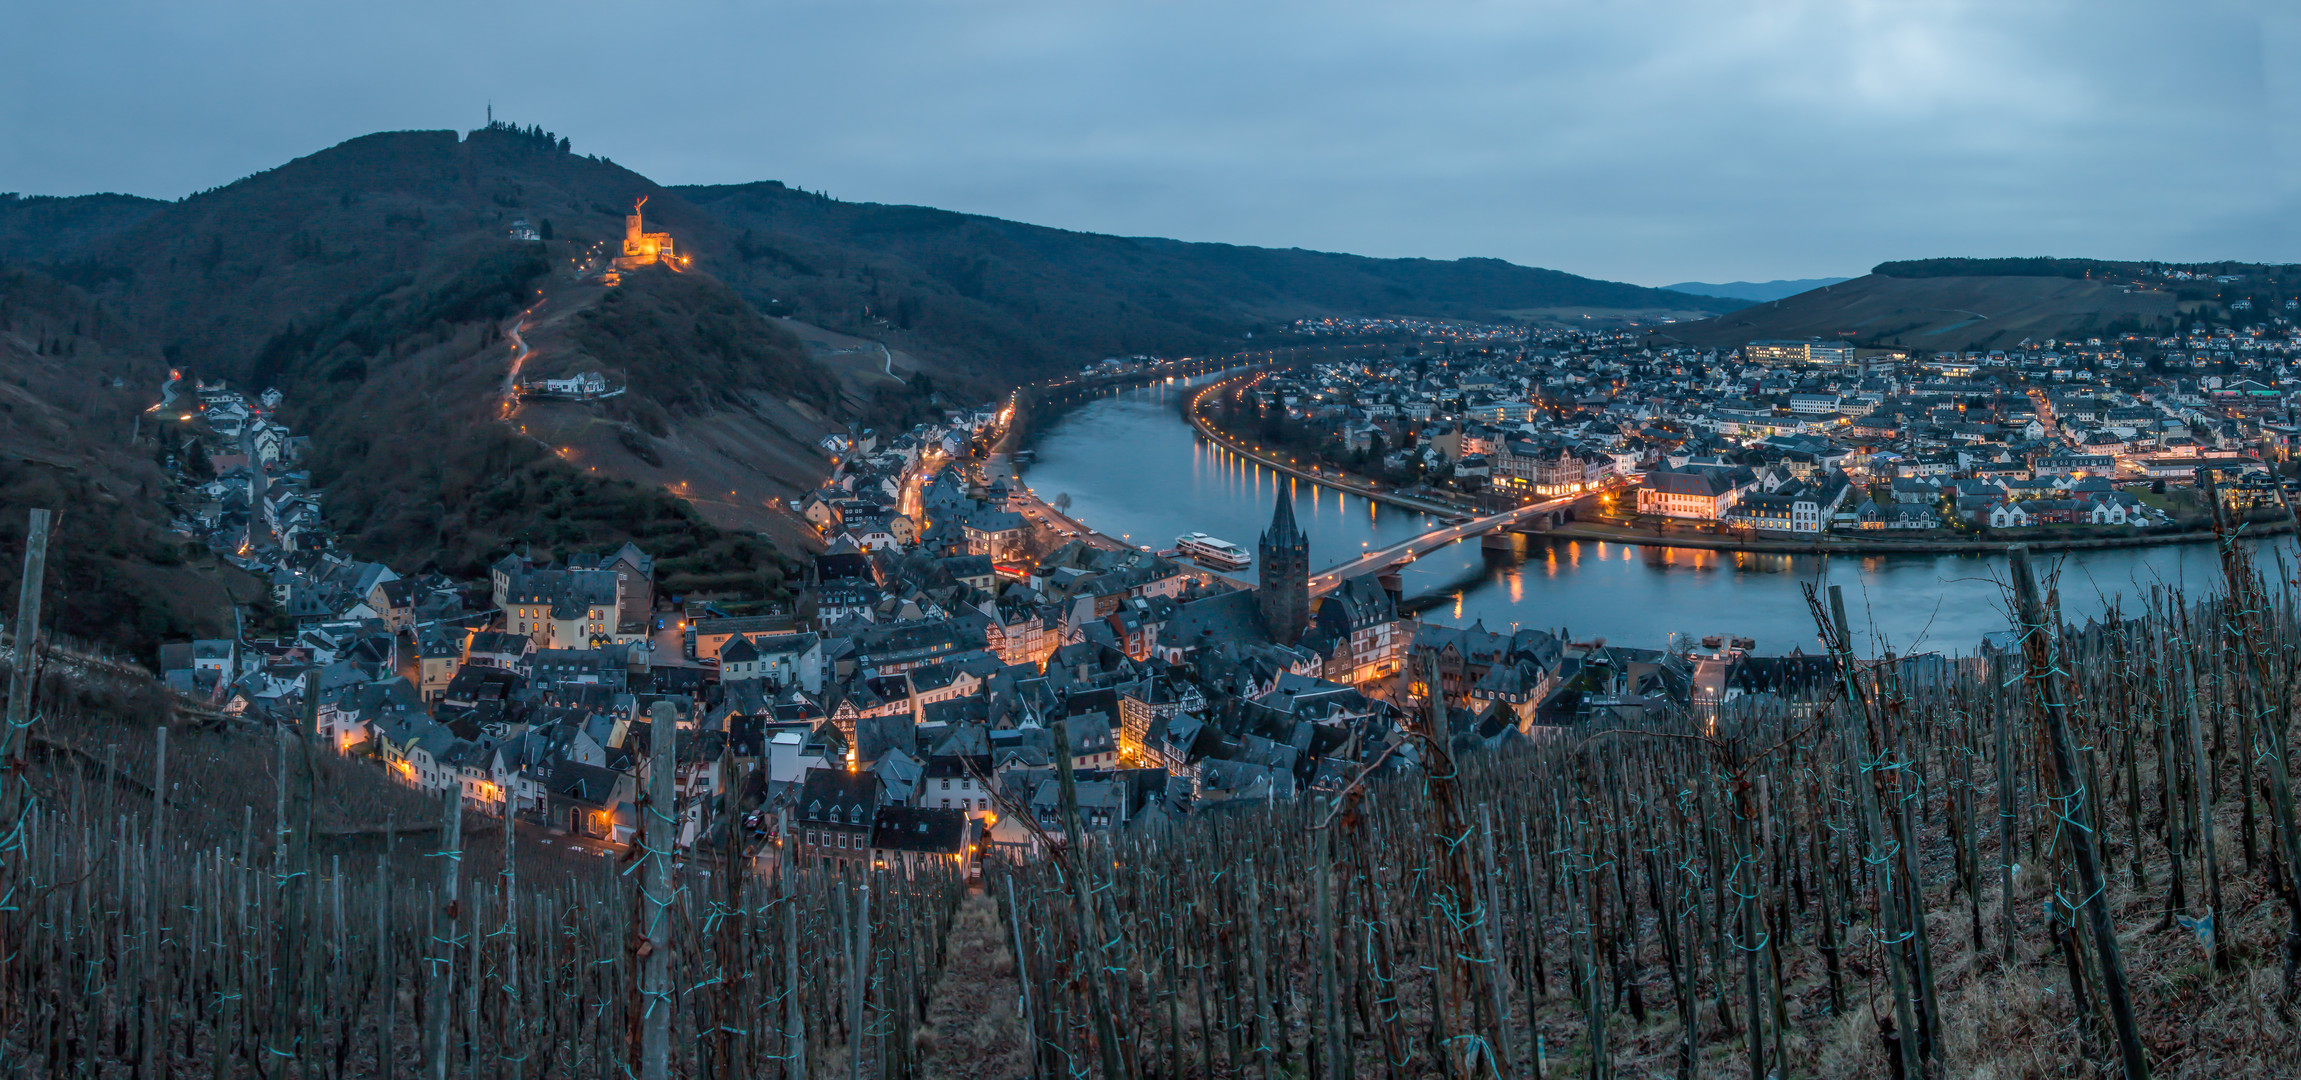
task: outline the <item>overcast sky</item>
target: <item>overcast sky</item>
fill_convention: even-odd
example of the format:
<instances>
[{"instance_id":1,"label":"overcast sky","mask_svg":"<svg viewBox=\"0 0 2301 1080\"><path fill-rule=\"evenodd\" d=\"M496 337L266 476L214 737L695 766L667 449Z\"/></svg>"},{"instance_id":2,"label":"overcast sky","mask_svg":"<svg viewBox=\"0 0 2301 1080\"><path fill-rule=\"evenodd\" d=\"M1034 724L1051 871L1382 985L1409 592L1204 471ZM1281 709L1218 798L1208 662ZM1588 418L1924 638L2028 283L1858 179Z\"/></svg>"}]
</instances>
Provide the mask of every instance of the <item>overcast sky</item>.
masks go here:
<instances>
[{"instance_id":1,"label":"overcast sky","mask_svg":"<svg viewBox=\"0 0 2301 1080\"><path fill-rule=\"evenodd\" d=\"M601 2L597 0L218 3L0 0L0 189L51 195L107 190L176 198L377 129L477 127L490 99L499 118L542 125L667 184L778 180L845 199L926 204L1081 230L1404 256L1488 256L1643 284L1859 274L1881 259L1955 254L2301 261L2294 247L2301 25L2270 2L2086 3L1631 0L1579 3L974 2Z\"/></svg>"}]
</instances>

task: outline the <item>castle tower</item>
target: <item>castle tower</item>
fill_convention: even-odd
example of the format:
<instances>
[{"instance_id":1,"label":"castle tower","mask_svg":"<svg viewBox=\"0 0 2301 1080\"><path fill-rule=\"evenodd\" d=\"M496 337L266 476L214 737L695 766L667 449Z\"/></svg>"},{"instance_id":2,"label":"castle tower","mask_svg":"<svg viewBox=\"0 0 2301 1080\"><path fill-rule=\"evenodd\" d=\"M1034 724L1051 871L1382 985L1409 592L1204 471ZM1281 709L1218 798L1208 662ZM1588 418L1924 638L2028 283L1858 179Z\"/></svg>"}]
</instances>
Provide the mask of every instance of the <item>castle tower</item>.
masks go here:
<instances>
[{"instance_id":1,"label":"castle tower","mask_svg":"<svg viewBox=\"0 0 2301 1080\"><path fill-rule=\"evenodd\" d=\"M674 269L688 261L676 256L674 240L668 232L647 232L644 225L643 208L647 198L643 195L635 203L632 213L625 216L625 234L621 248L622 254L611 263L616 270L629 270L662 262L673 264Z\"/></svg>"},{"instance_id":2,"label":"castle tower","mask_svg":"<svg viewBox=\"0 0 2301 1080\"><path fill-rule=\"evenodd\" d=\"M651 262L656 253L647 242L651 239L644 230L643 207L648 197L642 196L636 200L632 214L626 215L626 232L622 248L623 256Z\"/></svg>"},{"instance_id":3,"label":"castle tower","mask_svg":"<svg viewBox=\"0 0 2301 1080\"><path fill-rule=\"evenodd\" d=\"M1296 524L1288 491L1282 482L1278 492L1271 525L1261 536L1258 550L1260 587L1256 595L1264 627L1272 639L1281 644L1294 644L1307 628L1309 617L1308 579L1310 575L1308 540Z\"/></svg>"}]
</instances>

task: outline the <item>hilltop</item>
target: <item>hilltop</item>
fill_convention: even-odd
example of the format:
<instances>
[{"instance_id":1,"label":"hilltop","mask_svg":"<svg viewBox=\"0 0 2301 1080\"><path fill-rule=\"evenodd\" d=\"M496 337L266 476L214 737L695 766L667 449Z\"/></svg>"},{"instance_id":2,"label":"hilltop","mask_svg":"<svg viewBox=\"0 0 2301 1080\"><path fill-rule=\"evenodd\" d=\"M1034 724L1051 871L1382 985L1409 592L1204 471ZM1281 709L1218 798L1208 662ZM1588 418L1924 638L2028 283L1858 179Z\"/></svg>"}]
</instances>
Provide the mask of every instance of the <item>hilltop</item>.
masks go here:
<instances>
[{"instance_id":1,"label":"hilltop","mask_svg":"<svg viewBox=\"0 0 2301 1080\"><path fill-rule=\"evenodd\" d=\"M2301 280L2292 267L2231 263L2187 264L2044 258L1969 259L1945 258L1881 263L1865 276L1670 329L1667 337L1697 345L1731 347L1753 340L1818 338L1849 341L1859 345L1932 351L2004 349L2026 339L2112 337L2128 332L2163 335L2203 318L2260 318L2295 295Z\"/></svg>"},{"instance_id":2,"label":"hilltop","mask_svg":"<svg viewBox=\"0 0 2301 1080\"><path fill-rule=\"evenodd\" d=\"M2083 336L2153 327L2176 314L2171 293L2125 291L2108 282L2052 277L1947 276L1912 279L1873 274L1707 320L1671 327L1670 336L1693 344L1731 346L1762 339L1838 338L1865 345L1933 350L2005 348L2025 338Z\"/></svg>"},{"instance_id":3,"label":"hilltop","mask_svg":"<svg viewBox=\"0 0 2301 1080\"><path fill-rule=\"evenodd\" d=\"M770 182L674 189L723 226L700 240L715 271L765 309L847 333L886 340L974 373L1015 366L1040 372L1107 355L1196 353L1236 348L1251 335L1266 336L1296 319L1340 315L1440 317L1495 322L1593 311L1690 318L1732 310L1742 303L1592 279L1490 259L1379 259L1345 254L1081 233L925 207L844 202Z\"/></svg>"},{"instance_id":4,"label":"hilltop","mask_svg":"<svg viewBox=\"0 0 2301 1080\"><path fill-rule=\"evenodd\" d=\"M165 201L113 193L65 197L41 196L26 197L11 193L0 193L0 252L18 261L45 262L61 259L97 245L167 207Z\"/></svg>"},{"instance_id":5,"label":"hilltop","mask_svg":"<svg viewBox=\"0 0 2301 1080\"><path fill-rule=\"evenodd\" d=\"M1803 279L1779 279L1761 282L1739 281L1724 283L1683 282L1662 286L1668 290L1704 296L1736 299L1754 303L1780 299L1849 280L1844 277L1823 277Z\"/></svg>"}]
</instances>

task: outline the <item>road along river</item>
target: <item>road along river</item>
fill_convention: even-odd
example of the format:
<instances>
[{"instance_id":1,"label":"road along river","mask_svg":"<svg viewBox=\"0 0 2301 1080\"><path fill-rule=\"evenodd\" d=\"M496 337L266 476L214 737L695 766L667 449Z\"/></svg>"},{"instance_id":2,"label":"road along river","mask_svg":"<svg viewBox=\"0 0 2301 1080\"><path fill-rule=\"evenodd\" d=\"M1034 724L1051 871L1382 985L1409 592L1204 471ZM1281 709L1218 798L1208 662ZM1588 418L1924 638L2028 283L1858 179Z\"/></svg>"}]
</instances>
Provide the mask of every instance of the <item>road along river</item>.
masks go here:
<instances>
[{"instance_id":1,"label":"road along river","mask_svg":"<svg viewBox=\"0 0 2301 1080\"><path fill-rule=\"evenodd\" d=\"M2006 629L2002 557L1976 555L1794 556L1523 538L1509 552L1485 550L1475 538L1440 549L1405 567L1402 576L1410 606L1427 603L1424 619L1503 629L1530 625L1638 647L1662 647L1671 633L1750 636L1763 654L1817 649L1800 584L1819 581L1844 586L1863 649L1972 651L1985 633ZM1205 443L1179 414L1178 401L1196 381L1179 381L1117 392L1069 412L1033 443L1038 459L1023 474L1044 499L1070 496L1069 516L1106 535L1164 550L1183 532L1204 532L1253 548L1283 488L1310 543L1314 571L1438 527L1438 520L1288 477ZM2202 593L2218 583L2217 564L2210 544L2073 552L2042 559L2043 568L2060 567L2063 604L2072 618L2098 617L2114 603L2131 613L2156 583Z\"/></svg>"}]
</instances>

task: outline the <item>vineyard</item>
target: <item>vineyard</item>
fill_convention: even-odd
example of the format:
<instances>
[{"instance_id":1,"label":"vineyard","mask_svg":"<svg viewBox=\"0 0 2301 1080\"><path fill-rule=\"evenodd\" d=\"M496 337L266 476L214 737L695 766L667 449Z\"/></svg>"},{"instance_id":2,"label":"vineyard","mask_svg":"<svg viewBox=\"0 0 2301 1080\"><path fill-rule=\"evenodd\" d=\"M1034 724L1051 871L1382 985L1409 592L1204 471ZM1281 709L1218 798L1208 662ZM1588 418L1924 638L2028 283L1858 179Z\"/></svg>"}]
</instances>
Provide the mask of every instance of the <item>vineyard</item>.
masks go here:
<instances>
[{"instance_id":1,"label":"vineyard","mask_svg":"<svg viewBox=\"0 0 2301 1080\"><path fill-rule=\"evenodd\" d=\"M2098 624L2063 625L2054 575L2016 551L2005 586L2016 646L1940 667L1852 654L1844 601L1834 588L1809 594L1838 679L1820 702L1744 700L1691 710L1668 725L1581 731L1515 752L1459 751L1440 702L1338 799L1199 814L1161 832L1087 833L1068 793L1033 862L989 864L979 882L935 870L845 877L791 865L784 854L670 850L671 769L657 770L632 855L567 866L453 802L354 801L300 732L178 733L54 716L13 698L6 760L42 763L0 774L0 896L0 1073L13 1076L514 1077L1288 1077L2293 1076L2301 978L2301 853L2287 745L2301 682L2301 616L2286 566L2264 575L2248 545L2227 536L2212 596L2159 587ZM24 746L73 726L136 748L27 758ZM194 805L168 777L189 762L214 790Z\"/></svg>"}]
</instances>

